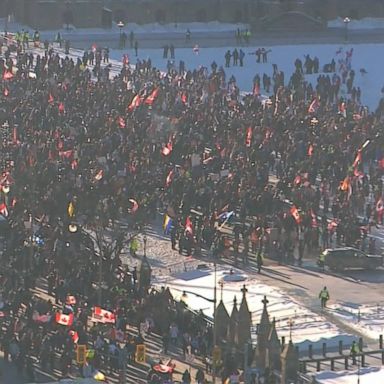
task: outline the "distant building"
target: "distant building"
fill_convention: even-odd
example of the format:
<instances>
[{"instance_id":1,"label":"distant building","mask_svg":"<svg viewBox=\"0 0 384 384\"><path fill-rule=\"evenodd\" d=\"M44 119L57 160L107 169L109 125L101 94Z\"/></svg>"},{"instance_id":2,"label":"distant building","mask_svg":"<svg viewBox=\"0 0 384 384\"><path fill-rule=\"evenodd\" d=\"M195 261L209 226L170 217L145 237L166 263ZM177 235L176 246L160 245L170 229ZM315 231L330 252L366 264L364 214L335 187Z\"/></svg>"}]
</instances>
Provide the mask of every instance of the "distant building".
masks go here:
<instances>
[{"instance_id":1,"label":"distant building","mask_svg":"<svg viewBox=\"0 0 384 384\"><path fill-rule=\"evenodd\" d=\"M205 22L217 20L224 22L237 23L237 22L250 23L256 28L262 26L262 20L267 20L288 12L298 12L323 21L346 16L356 19L369 16L384 17L384 2L375 0L232 0L119 0L0 0L0 18L12 13L18 21L36 29L57 29L67 25L73 25L78 28L85 27L99 27L110 28L113 22L136 23L141 24L159 22L157 23ZM295 24L295 19L291 18L290 24Z\"/></svg>"}]
</instances>

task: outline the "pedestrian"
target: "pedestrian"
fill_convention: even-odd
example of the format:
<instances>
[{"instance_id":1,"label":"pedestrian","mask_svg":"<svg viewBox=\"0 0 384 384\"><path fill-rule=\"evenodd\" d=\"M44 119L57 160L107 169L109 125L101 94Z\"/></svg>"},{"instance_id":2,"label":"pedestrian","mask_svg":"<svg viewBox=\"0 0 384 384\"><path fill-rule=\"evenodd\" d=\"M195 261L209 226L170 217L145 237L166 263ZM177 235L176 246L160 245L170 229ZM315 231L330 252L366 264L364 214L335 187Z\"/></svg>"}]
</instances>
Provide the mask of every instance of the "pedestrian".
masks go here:
<instances>
[{"instance_id":1,"label":"pedestrian","mask_svg":"<svg viewBox=\"0 0 384 384\"><path fill-rule=\"evenodd\" d=\"M321 307L322 309L326 308L327 302L329 300L330 296L326 286L324 286L324 288L320 291L319 296L319 297L321 301Z\"/></svg>"},{"instance_id":2,"label":"pedestrian","mask_svg":"<svg viewBox=\"0 0 384 384\"><path fill-rule=\"evenodd\" d=\"M196 373L195 379L197 384L204 384L205 380L205 376L204 371L200 368L199 368Z\"/></svg>"},{"instance_id":3,"label":"pedestrian","mask_svg":"<svg viewBox=\"0 0 384 384\"><path fill-rule=\"evenodd\" d=\"M185 369L185 370L182 376L182 383L185 384L190 384L191 382L191 376L189 371L187 370L189 369Z\"/></svg>"},{"instance_id":4,"label":"pedestrian","mask_svg":"<svg viewBox=\"0 0 384 384\"><path fill-rule=\"evenodd\" d=\"M244 59L245 55L244 51L241 49L240 48L239 55L239 59L240 67L243 67L244 63Z\"/></svg>"},{"instance_id":5,"label":"pedestrian","mask_svg":"<svg viewBox=\"0 0 384 384\"><path fill-rule=\"evenodd\" d=\"M356 365L356 356L361 352L358 343L355 341L353 341L351 347L350 351L350 355L352 358L352 365Z\"/></svg>"},{"instance_id":6,"label":"pedestrian","mask_svg":"<svg viewBox=\"0 0 384 384\"><path fill-rule=\"evenodd\" d=\"M130 46L131 50L133 47L134 42L135 38L134 32L131 29L129 36Z\"/></svg>"},{"instance_id":7,"label":"pedestrian","mask_svg":"<svg viewBox=\"0 0 384 384\"><path fill-rule=\"evenodd\" d=\"M171 59L175 59L175 49L173 44L171 44L169 48L171 57Z\"/></svg>"},{"instance_id":8,"label":"pedestrian","mask_svg":"<svg viewBox=\"0 0 384 384\"><path fill-rule=\"evenodd\" d=\"M261 273L261 271L263 263L263 258L261 250L259 250L257 254L257 265L258 273Z\"/></svg>"},{"instance_id":9,"label":"pedestrian","mask_svg":"<svg viewBox=\"0 0 384 384\"><path fill-rule=\"evenodd\" d=\"M137 58L138 54L138 41L136 40L134 44L135 55Z\"/></svg>"},{"instance_id":10,"label":"pedestrian","mask_svg":"<svg viewBox=\"0 0 384 384\"><path fill-rule=\"evenodd\" d=\"M163 48L163 58L167 59L168 57L168 55L169 47L167 43Z\"/></svg>"},{"instance_id":11,"label":"pedestrian","mask_svg":"<svg viewBox=\"0 0 384 384\"><path fill-rule=\"evenodd\" d=\"M188 29L187 28L186 35L186 42L189 42L191 39L191 31Z\"/></svg>"}]
</instances>

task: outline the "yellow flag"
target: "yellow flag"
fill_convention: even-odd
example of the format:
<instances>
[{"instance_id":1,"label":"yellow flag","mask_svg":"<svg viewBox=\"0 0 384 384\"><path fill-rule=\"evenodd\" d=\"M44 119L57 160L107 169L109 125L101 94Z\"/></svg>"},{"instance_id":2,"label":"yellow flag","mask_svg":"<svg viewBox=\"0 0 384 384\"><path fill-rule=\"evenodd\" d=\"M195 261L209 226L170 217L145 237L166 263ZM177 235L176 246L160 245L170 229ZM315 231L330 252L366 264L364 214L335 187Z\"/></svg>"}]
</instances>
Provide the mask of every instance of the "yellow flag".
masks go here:
<instances>
[{"instance_id":1,"label":"yellow flag","mask_svg":"<svg viewBox=\"0 0 384 384\"><path fill-rule=\"evenodd\" d=\"M68 214L69 217L73 217L75 209L73 202L71 201L68 205L68 206L67 210Z\"/></svg>"}]
</instances>

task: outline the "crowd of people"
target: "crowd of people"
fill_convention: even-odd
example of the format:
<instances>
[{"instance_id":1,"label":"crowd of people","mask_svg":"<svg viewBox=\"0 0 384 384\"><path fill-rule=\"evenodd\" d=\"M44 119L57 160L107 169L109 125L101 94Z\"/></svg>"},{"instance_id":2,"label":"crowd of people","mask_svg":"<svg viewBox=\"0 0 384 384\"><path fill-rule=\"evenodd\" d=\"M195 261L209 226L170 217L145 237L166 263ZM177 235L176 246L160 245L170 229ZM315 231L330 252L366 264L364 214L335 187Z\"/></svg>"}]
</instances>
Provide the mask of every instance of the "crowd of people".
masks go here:
<instances>
[{"instance_id":1,"label":"crowd of people","mask_svg":"<svg viewBox=\"0 0 384 384\"><path fill-rule=\"evenodd\" d=\"M209 355L212 347L211 329L203 323L196 328L184 319L185 311L176 311L174 302L158 300L165 294L140 288L132 270L122 265L119 252L127 241L118 220L128 220L131 231L138 230L162 212L172 219L170 231L172 246L182 252L199 254L202 247L213 250L214 257L242 257L244 264L251 256L261 260L261 253L268 253L282 261L293 261L297 246L300 261L306 251L337 243L364 247L366 235L360 229L382 222L383 137L381 131L383 107L372 113L360 103L360 97L352 97L354 77L351 51L338 55L334 74L320 73L316 85L307 82L300 60L292 64L294 72L287 82L283 72L274 63L270 97L264 99L259 75L255 76L253 94L242 95L233 75L229 79L222 65L207 68L158 71L149 60L133 69L126 63L112 80L109 63L103 66L100 54L96 69L89 57L75 60L50 48L40 55L26 51L19 43L15 55L6 52L0 60L0 103L2 187L1 214L8 219L10 226L2 257L1 277L2 281L2 349L33 378L33 363L37 357L43 368L55 366L55 351L60 351L60 366L64 377L73 359L74 344L89 344L95 352L87 361L98 368L118 369L122 364L119 350L143 342L125 335L124 348L110 336L108 344L98 325L89 329L88 320L94 306L98 305L116 316L116 329L125 332L127 321L154 323L155 330L162 335L165 349L169 337L186 348L191 345L202 355ZM108 252L100 245L96 251L92 236L100 229L117 233L114 251ZM55 322L56 314L75 317L72 329L80 340L75 341L68 328ZM233 237L219 232L223 222L233 223ZM36 296L36 290L45 281L47 285L48 300ZM306 58L305 71L319 70L319 64ZM76 304L67 304L67 296L76 296ZM106 290L96 284L100 275ZM48 321L41 321L44 315L51 316ZM107 348L107 353L96 353Z\"/></svg>"}]
</instances>

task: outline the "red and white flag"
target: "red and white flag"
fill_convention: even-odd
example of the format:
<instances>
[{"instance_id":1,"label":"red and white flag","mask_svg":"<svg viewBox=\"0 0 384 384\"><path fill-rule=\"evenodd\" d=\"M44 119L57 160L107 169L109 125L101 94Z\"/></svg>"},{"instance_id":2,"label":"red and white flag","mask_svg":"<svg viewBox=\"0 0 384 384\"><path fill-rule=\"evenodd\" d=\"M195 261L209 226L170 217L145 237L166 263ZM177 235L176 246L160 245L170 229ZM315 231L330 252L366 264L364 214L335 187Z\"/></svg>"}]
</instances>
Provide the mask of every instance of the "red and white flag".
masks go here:
<instances>
[{"instance_id":1,"label":"red and white flag","mask_svg":"<svg viewBox=\"0 0 384 384\"><path fill-rule=\"evenodd\" d=\"M138 93L137 95L135 95L127 109L130 111L132 111L134 110L141 105L142 101L142 98L141 98Z\"/></svg>"},{"instance_id":2,"label":"red and white flag","mask_svg":"<svg viewBox=\"0 0 384 384\"><path fill-rule=\"evenodd\" d=\"M317 97L315 97L309 106L308 111L308 113L316 113L320 106L320 105L319 101Z\"/></svg>"},{"instance_id":3,"label":"red and white flag","mask_svg":"<svg viewBox=\"0 0 384 384\"><path fill-rule=\"evenodd\" d=\"M95 176L95 180L99 181L103 178L104 172L103 170L99 170Z\"/></svg>"},{"instance_id":4,"label":"red and white flag","mask_svg":"<svg viewBox=\"0 0 384 384\"><path fill-rule=\"evenodd\" d=\"M145 100L145 104L150 105L152 105L154 101L155 101L158 96L159 92L159 88L157 86Z\"/></svg>"},{"instance_id":5,"label":"red and white flag","mask_svg":"<svg viewBox=\"0 0 384 384\"><path fill-rule=\"evenodd\" d=\"M4 88L4 89L3 93L6 98L9 94L9 92L8 88Z\"/></svg>"},{"instance_id":6,"label":"red and white flag","mask_svg":"<svg viewBox=\"0 0 384 384\"><path fill-rule=\"evenodd\" d=\"M191 235L193 235L193 225L191 220L189 216L187 216L185 224L185 231Z\"/></svg>"},{"instance_id":7,"label":"red and white flag","mask_svg":"<svg viewBox=\"0 0 384 384\"><path fill-rule=\"evenodd\" d=\"M170 141L165 145L167 146L164 146L161 152L164 156L169 156L173 149L173 146L172 141Z\"/></svg>"},{"instance_id":8,"label":"red and white flag","mask_svg":"<svg viewBox=\"0 0 384 384\"><path fill-rule=\"evenodd\" d=\"M52 94L50 92L48 98L48 103L52 104L54 102L54 98Z\"/></svg>"},{"instance_id":9,"label":"red and white flag","mask_svg":"<svg viewBox=\"0 0 384 384\"><path fill-rule=\"evenodd\" d=\"M131 198L130 200L129 198L129 202L133 205L132 206L129 211L130 213L134 213L138 210L139 206L138 202L135 200Z\"/></svg>"},{"instance_id":10,"label":"red and white flag","mask_svg":"<svg viewBox=\"0 0 384 384\"><path fill-rule=\"evenodd\" d=\"M357 167L361 162L362 160L362 155L361 150L358 150L357 154L354 161L352 165L353 168Z\"/></svg>"},{"instance_id":11,"label":"red and white flag","mask_svg":"<svg viewBox=\"0 0 384 384\"><path fill-rule=\"evenodd\" d=\"M295 205L293 205L290 210L291 215L292 215L298 225L299 224L301 223L301 217L299 211Z\"/></svg>"},{"instance_id":12,"label":"red and white flag","mask_svg":"<svg viewBox=\"0 0 384 384\"><path fill-rule=\"evenodd\" d=\"M124 118L120 116L119 116L117 120L118 124L120 128L124 128L126 127L126 123Z\"/></svg>"},{"instance_id":13,"label":"red and white flag","mask_svg":"<svg viewBox=\"0 0 384 384\"><path fill-rule=\"evenodd\" d=\"M8 211L7 207L5 203L1 203L0 206L0 214L4 216L4 217L8 217L9 214Z\"/></svg>"},{"instance_id":14,"label":"red and white flag","mask_svg":"<svg viewBox=\"0 0 384 384\"><path fill-rule=\"evenodd\" d=\"M72 313L68 315L57 312L55 317L56 323L66 326L71 326L73 323L74 317L73 313Z\"/></svg>"},{"instance_id":15,"label":"red and white flag","mask_svg":"<svg viewBox=\"0 0 384 384\"><path fill-rule=\"evenodd\" d=\"M313 154L314 150L314 148L312 144L311 143L308 148L308 149L307 153L310 158Z\"/></svg>"},{"instance_id":16,"label":"red and white flag","mask_svg":"<svg viewBox=\"0 0 384 384\"><path fill-rule=\"evenodd\" d=\"M384 211L383 199L380 197L377 202L376 205L376 211L378 214L382 214Z\"/></svg>"},{"instance_id":17,"label":"red and white flag","mask_svg":"<svg viewBox=\"0 0 384 384\"><path fill-rule=\"evenodd\" d=\"M93 316L92 321L95 321L103 323L115 323L116 318L114 313L110 311L102 309L101 307L94 307L93 312Z\"/></svg>"},{"instance_id":18,"label":"red and white flag","mask_svg":"<svg viewBox=\"0 0 384 384\"><path fill-rule=\"evenodd\" d=\"M9 70L5 70L3 74L3 80L10 80L14 77L13 73Z\"/></svg>"},{"instance_id":19,"label":"red and white flag","mask_svg":"<svg viewBox=\"0 0 384 384\"><path fill-rule=\"evenodd\" d=\"M345 102L341 102L339 105L339 114L343 116L345 119L347 115L346 106Z\"/></svg>"},{"instance_id":20,"label":"red and white flag","mask_svg":"<svg viewBox=\"0 0 384 384\"><path fill-rule=\"evenodd\" d=\"M253 132L252 131L252 127L248 127L246 133L246 142L245 140L246 147L250 147L251 145L252 140L252 136Z\"/></svg>"},{"instance_id":21,"label":"red and white flag","mask_svg":"<svg viewBox=\"0 0 384 384\"><path fill-rule=\"evenodd\" d=\"M168 174L166 178L166 181L165 186L168 187L169 187L173 180L174 176L174 170L172 169Z\"/></svg>"},{"instance_id":22,"label":"red and white flag","mask_svg":"<svg viewBox=\"0 0 384 384\"><path fill-rule=\"evenodd\" d=\"M73 330L71 330L70 329L69 334L75 344L77 344L79 340L78 332Z\"/></svg>"}]
</instances>

